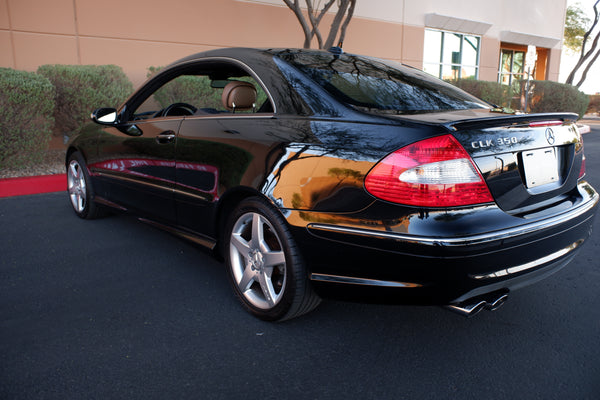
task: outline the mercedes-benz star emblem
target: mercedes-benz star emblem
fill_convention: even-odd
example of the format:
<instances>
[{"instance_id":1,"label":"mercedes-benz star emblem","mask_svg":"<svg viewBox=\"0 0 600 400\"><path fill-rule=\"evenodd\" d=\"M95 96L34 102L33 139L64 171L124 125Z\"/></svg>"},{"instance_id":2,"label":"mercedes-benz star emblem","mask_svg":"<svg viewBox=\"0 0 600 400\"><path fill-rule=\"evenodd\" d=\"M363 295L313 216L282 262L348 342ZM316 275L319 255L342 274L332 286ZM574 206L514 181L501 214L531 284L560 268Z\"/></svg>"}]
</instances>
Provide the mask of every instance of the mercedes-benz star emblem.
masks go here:
<instances>
[{"instance_id":1,"label":"mercedes-benz star emblem","mask_svg":"<svg viewBox=\"0 0 600 400\"><path fill-rule=\"evenodd\" d=\"M547 128L545 134L547 141L550 145L553 145L555 142L555 135L552 129L551 128Z\"/></svg>"}]
</instances>

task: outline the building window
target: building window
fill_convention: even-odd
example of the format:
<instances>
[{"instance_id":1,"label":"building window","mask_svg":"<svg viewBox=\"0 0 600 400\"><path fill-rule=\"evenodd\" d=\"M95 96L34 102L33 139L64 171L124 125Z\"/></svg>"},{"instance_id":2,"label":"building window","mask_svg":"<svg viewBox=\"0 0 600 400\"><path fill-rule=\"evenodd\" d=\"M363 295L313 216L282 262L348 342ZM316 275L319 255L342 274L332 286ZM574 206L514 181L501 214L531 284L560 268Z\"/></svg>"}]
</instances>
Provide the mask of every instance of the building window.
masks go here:
<instances>
[{"instance_id":1,"label":"building window","mask_svg":"<svg viewBox=\"0 0 600 400\"><path fill-rule=\"evenodd\" d=\"M501 52L498 81L502 84L511 85L519 80L524 79L524 71L525 53L524 51L520 51L508 49L501 49Z\"/></svg>"},{"instance_id":2,"label":"building window","mask_svg":"<svg viewBox=\"0 0 600 400\"><path fill-rule=\"evenodd\" d=\"M479 67L480 37L477 36L444 31L425 29L424 56L424 71L439 78L447 80L462 78L478 78Z\"/></svg>"}]
</instances>

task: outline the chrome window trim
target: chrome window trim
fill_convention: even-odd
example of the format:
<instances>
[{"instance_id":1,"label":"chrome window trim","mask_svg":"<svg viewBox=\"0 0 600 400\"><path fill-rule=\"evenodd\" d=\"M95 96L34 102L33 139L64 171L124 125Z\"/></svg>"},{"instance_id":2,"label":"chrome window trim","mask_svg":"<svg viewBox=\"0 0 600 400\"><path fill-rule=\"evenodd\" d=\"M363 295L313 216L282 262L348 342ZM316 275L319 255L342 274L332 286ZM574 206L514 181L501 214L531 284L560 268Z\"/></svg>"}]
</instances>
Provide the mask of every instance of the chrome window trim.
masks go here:
<instances>
[{"instance_id":1,"label":"chrome window trim","mask_svg":"<svg viewBox=\"0 0 600 400\"><path fill-rule=\"evenodd\" d=\"M275 117L274 113L257 113L251 114L247 113L243 114L235 114L222 114L192 115L184 116L183 120L210 119L229 119L233 118L238 119L242 118L247 119L272 119Z\"/></svg>"},{"instance_id":2,"label":"chrome window trim","mask_svg":"<svg viewBox=\"0 0 600 400\"><path fill-rule=\"evenodd\" d=\"M270 92L267 87L262 80L254 70L245 63L241 61L234 58L222 56L212 56L214 57L199 58L168 66L169 69L173 67L185 66L191 64L200 64L205 62L216 61L220 61L231 62L237 64L250 73L253 78L257 81L264 91L271 102L273 109L273 114L277 113L276 105Z\"/></svg>"},{"instance_id":3,"label":"chrome window trim","mask_svg":"<svg viewBox=\"0 0 600 400\"><path fill-rule=\"evenodd\" d=\"M541 229L545 229L562 224L567 221L580 216L592 209L598 202L600 196L596 192L591 199L577 208L556 216L546 219L512 228L476 235L452 238L432 237L428 237L398 233L376 231L367 229L316 223L312 223L307 225L308 230L316 230L357 235L383 239L391 239L405 242L430 246L465 246L481 244L510 238L530 233Z\"/></svg>"},{"instance_id":4,"label":"chrome window trim","mask_svg":"<svg viewBox=\"0 0 600 400\"><path fill-rule=\"evenodd\" d=\"M139 103L135 104L141 96L141 92L155 80L158 80L161 75L165 73L169 73L172 69L181 67L186 68L191 65L204 63L212 61L217 61L228 62L236 64L250 74L262 88L273 106L273 113L260 113L272 117L277 113L277 106L268 88L256 72L245 63L234 58L223 56L212 56L214 57L197 58L169 65L149 78L132 96L127 99L123 105L117 109L118 116L124 115L128 110L131 103L134 103L136 108L132 111L135 112L140 105L156 92L164 83L160 85L155 89ZM133 118L126 121L119 121L119 123L126 123L133 122ZM149 120L154 120L154 118L149 118ZM186 74L179 74L178 76ZM129 116L134 117L133 114Z\"/></svg>"}]
</instances>

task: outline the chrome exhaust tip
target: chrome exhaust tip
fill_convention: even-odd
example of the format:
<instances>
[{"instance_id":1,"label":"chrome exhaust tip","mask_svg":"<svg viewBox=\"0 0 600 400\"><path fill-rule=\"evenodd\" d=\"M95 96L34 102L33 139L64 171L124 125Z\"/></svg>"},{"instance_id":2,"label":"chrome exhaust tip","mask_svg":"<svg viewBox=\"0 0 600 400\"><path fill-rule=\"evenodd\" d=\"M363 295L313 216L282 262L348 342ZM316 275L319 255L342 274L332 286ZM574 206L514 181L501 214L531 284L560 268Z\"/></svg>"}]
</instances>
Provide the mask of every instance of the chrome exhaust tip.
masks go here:
<instances>
[{"instance_id":1,"label":"chrome exhaust tip","mask_svg":"<svg viewBox=\"0 0 600 400\"><path fill-rule=\"evenodd\" d=\"M477 314L484 309L487 303L485 301L481 301L471 304L465 304L469 302L467 302L455 305L451 304L444 307L451 311L466 317L471 317Z\"/></svg>"},{"instance_id":2,"label":"chrome exhaust tip","mask_svg":"<svg viewBox=\"0 0 600 400\"><path fill-rule=\"evenodd\" d=\"M472 317L483 310L495 311L505 303L508 298L508 293L504 291L499 293L497 292L483 296L479 296L459 303L446 305L445 308L451 311L466 317Z\"/></svg>"},{"instance_id":3,"label":"chrome exhaust tip","mask_svg":"<svg viewBox=\"0 0 600 400\"><path fill-rule=\"evenodd\" d=\"M508 299L508 295L509 294L505 293L492 302L487 302L485 308L490 311L494 311L501 307L506 301Z\"/></svg>"}]
</instances>

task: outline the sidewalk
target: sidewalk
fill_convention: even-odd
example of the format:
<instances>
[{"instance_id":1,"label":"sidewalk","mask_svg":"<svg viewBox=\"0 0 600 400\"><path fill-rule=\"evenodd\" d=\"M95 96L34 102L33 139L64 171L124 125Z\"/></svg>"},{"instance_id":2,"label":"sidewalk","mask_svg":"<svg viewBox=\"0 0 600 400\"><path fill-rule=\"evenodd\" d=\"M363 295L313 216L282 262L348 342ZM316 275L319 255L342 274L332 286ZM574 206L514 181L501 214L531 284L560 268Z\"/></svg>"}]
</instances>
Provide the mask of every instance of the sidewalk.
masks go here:
<instances>
[{"instance_id":1,"label":"sidewalk","mask_svg":"<svg viewBox=\"0 0 600 400\"><path fill-rule=\"evenodd\" d=\"M577 125L580 133L585 134L590 132L590 126L593 126L600 125L600 117L592 115L586 115L581 119L579 120Z\"/></svg>"}]
</instances>

